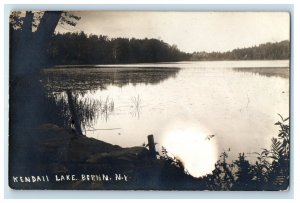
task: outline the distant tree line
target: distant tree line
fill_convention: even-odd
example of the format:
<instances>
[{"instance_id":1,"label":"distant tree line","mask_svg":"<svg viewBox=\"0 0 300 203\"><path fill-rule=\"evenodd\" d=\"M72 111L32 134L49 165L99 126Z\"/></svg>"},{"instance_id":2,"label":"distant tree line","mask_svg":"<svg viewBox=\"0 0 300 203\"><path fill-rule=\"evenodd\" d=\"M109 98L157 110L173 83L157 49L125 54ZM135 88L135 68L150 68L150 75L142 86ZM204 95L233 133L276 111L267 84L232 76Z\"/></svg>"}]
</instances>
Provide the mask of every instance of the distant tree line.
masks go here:
<instances>
[{"instance_id":1,"label":"distant tree line","mask_svg":"<svg viewBox=\"0 0 300 203\"><path fill-rule=\"evenodd\" d=\"M288 40L274 43L267 43L247 48L240 48L225 52L202 52L186 53L179 50L176 45L170 45L161 40L144 38L145 39L125 38L109 38L108 36L92 34L88 35L83 32L73 33L55 34L49 44L47 54L51 65L78 64L111 64L134 63L170 62L183 61L227 60L267 60L290 59L290 43Z\"/></svg>"},{"instance_id":2,"label":"distant tree line","mask_svg":"<svg viewBox=\"0 0 300 203\"><path fill-rule=\"evenodd\" d=\"M186 53L179 50L176 45L170 45L161 40L150 38L139 39L133 38L109 38L108 36L92 34L88 35L83 32L69 33L54 33L47 41L47 45L43 45L43 51L38 51L35 49L29 49L19 56L22 56L27 52L31 53L30 57L24 57L31 61L39 61L38 65L45 67L56 65L70 65L74 64L78 65L91 64L113 64L136 63L170 62L183 61L197 61L240 60L263 60L286 59L290 59L290 43L288 40L274 43L267 43L247 48L240 48L225 52L202 52ZM19 50L20 44L25 43L23 38L24 32L22 29L15 29L11 28L10 50ZM40 52L43 52L41 57L33 57L41 55ZM16 59L10 61L15 63Z\"/></svg>"},{"instance_id":3,"label":"distant tree line","mask_svg":"<svg viewBox=\"0 0 300 203\"><path fill-rule=\"evenodd\" d=\"M200 61L211 60L209 61L218 60L270 60L289 59L290 57L290 42L287 40L283 41L274 43L267 43L247 48L240 48L225 52L194 52L191 57L190 59L193 60Z\"/></svg>"},{"instance_id":4,"label":"distant tree line","mask_svg":"<svg viewBox=\"0 0 300 203\"><path fill-rule=\"evenodd\" d=\"M50 65L77 64L105 64L128 63L170 62L188 60L190 59L190 55L179 50L176 45L169 45L161 40L155 39L116 38L109 39L109 37L101 35L93 35L95 34L88 35L83 32L77 33L66 33L62 34L58 33L54 35L49 44L47 54L52 64Z\"/></svg>"}]
</instances>

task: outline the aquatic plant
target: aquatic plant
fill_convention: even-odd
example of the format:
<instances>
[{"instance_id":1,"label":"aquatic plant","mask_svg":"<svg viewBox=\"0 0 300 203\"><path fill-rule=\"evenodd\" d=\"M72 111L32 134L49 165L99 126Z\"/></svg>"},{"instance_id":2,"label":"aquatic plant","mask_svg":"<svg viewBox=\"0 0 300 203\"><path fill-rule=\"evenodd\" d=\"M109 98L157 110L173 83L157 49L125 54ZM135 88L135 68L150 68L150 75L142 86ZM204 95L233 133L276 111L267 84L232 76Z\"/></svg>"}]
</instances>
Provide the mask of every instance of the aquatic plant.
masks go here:
<instances>
[{"instance_id":1,"label":"aquatic plant","mask_svg":"<svg viewBox=\"0 0 300 203\"><path fill-rule=\"evenodd\" d=\"M114 110L114 101L107 96L105 100L99 99L85 98L80 95L81 94L76 92L72 94L74 105L80 125L84 129L89 128L93 128L99 116L107 121L109 116ZM67 95L63 93L58 94L53 94L49 96L55 99L54 100L56 105L60 110L59 116L63 118L63 126L70 128L72 124L72 118L67 99Z\"/></svg>"},{"instance_id":2,"label":"aquatic plant","mask_svg":"<svg viewBox=\"0 0 300 203\"><path fill-rule=\"evenodd\" d=\"M141 107L141 99L139 95L135 96L137 97L131 97L131 103L132 101L131 110L131 115L135 117L136 115L139 119Z\"/></svg>"},{"instance_id":3,"label":"aquatic plant","mask_svg":"<svg viewBox=\"0 0 300 203\"><path fill-rule=\"evenodd\" d=\"M99 108L101 116L101 118L102 118L107 122L110 115L114 110L114 103L113 99L109 98L109 96L107 96L105 100L102 101L100 97L100 104Z\"/></svg>"}]
</instances>

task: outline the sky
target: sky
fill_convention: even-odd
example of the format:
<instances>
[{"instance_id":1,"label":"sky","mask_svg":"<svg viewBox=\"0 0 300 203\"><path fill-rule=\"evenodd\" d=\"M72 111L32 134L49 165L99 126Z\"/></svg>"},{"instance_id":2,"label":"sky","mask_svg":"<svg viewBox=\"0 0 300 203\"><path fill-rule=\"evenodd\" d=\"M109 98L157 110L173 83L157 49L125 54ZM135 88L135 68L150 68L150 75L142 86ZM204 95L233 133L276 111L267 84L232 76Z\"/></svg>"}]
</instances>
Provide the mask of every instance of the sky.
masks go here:
<instances>
[{"instance_id":1,"label":"sky","mask_svg":"<svg viewBox=\"0 0 300 203\"><path fill-rule=\"evenodd\" d=\"M76 27L58 26L56 31L63 32L78 32L83 31L88 34L106 35L111 38L121 37L142 39L145 38L154 38L162 40L172 45L175 44L182 51L188 52L201 51L211 52L214 51L229 51L238 48L250 47L256 45L268 42L277 42L290 39L290 18L288 12L145 12L141 11L137 12L113 11L80 11L73 13L81 17Z\"/></svg>"}]
</instances>

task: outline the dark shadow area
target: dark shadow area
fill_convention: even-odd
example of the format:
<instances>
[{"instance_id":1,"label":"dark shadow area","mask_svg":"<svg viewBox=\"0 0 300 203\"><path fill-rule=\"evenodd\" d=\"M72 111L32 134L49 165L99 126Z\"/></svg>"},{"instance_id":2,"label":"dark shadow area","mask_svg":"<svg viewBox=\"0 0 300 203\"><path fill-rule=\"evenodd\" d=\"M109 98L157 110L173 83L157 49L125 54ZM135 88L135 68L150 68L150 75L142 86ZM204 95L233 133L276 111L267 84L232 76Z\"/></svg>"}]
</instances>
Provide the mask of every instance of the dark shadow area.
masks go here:
<instances>
[{"instance_id":1,"label":"dark shadow area","mask_svg":"<svg viewBox=\"0 0 300 203\"><path fill-rule=\"evenodd\" d=\"M203 183L192 177L184 173L184 170L166 160L153 158L148 149L144 147L139 147L123 148L91 138L76 135L71 129L61 128L52 124L44 124L37 128L23 131L23 135L26 140L25 142L18 142L11 146L14 155L11 159L12 166L10 170L11 177L10 182L10 186L15 189L85 189L128 190L132 189L139 190L145 189L162 190L178 189L181 190L204 190ZM37 179L37 176L47 181L39 181L33 182L32 176ZM65 180L68 175L75 176L76 180ZM123 177L126 176L126 179L116 179L116 173ZM31 182L22 182L20 177L26 178ZM95 179L84 180L83 174L85 178L95 176ZM62 181L57 181L63 177L66 178Z\"/></svg>"}]
</instances>

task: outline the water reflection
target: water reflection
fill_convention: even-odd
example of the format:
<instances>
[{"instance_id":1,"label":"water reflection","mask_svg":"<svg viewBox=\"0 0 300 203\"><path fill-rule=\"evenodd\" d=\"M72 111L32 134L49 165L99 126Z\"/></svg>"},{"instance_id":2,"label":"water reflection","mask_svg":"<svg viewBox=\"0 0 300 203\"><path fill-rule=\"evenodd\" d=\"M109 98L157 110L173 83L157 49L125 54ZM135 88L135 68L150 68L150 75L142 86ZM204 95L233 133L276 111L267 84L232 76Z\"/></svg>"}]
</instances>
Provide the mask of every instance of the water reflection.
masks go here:
<instances>
[{"instance_id":1,"label":"water reflection","mask_svg":"<svg viewBox=\"0 0 300 203\"><path fill-rule=\"evenodd\" d=\"M241 62L236 61L232 62L196 62L184 64L176 64L182 69L164 68L139 67L113 68L91 68L82 70L74 68L53 69L45 71L44 83L51 92L65 92L70 86L77 105L91 106L85 109L91 109L93 119L91 133L87 132L87 136L124 147L138 146L145 142L146 135L153 134L157 142L182 160L192 175L203 174L210 170L214 167L215 157L225 149L231 148L230 152L233 158L241 152L253 152L268 147L270 138L277 134L277 130L273 124L278 120L277 113L284 114L287 118L289 111L289 68L280 68L276 62L273 67L265 62ZM187 130L192 123L197 126L202 126L212 131L204 133L202 129ZM82 102L85 98L100 101L101 105L93 105L89 102ZM177 120L182 119L185 124L178 129ZM105 131L96 131L96 129L114 129ZM262 68L256 67L262 64ZM179 136L183 133L187 136ZM86 114L80 113L84 117ZM68 106L64 107L68 110Z\"/></svg>"},{"instance_id":2,"label":"water reflection","mask_svg":"<svg viewBox=\"0 0 300 203\"><path fill-rule=\"evenodd\" d=\"M179 72L180 68L147 67L119 68L115 68L109 67L111 68L57 68L45 69L43 72L43 82L46 88L51 92L62 92L71 89L74 91L81 91L83 92L89 90L106 89L107 86L112 84L116 86L121 87L130 83L134 85L142 83L147 84L156 84L161 82L171 77L176 77L177 73Z\"/></svg>"},{"instance_id":3,"label":"water reflection","mask_svg":"<svg viewBox=\"0 0 300 203\"><path fill-rule=\"evenodd\" d=\"M56 104L61 111L61 115L64 121L64 126L69 127L74 123L78 122L77 127L78 131L81 132L80 128L87 129L92 129L99 117L103 120L107 122L114 111L115 105L113 99L108 96L104 99L91 97L86 97L87 93L95 93L95 91L105 89L109 85L121 87L128 84L157 84L170 77L176 77L176 76L180 69L171 67L167 68L157 67L132 67L120 68L116 67L102 68L89 67L73 68L63 67L65 68L59 68L45 69L42 74L42 81L47 90L54 98ZM129 113L134 117L140 118L141 108L141 99L139 95L131 98L130 111ZM72 117L72 111L71 111L70 98L74 104L74 112ZM70 90L72 93L67 94Z\"/></svg>"},{"instance_id":4,"label":"water reflection","mask_svg":"<svg viewBox=\"0 0 300 203\"><path fill-rule=\"evenodd\" d=\"M276 76L275 77L289 78L289 68L287 67L263 67L259 68L255 67L257 68L233 68L234 71L241 72L248 72L250 73L262 75L263 76L272 77Z\"/></svg>"}]
</instances>

